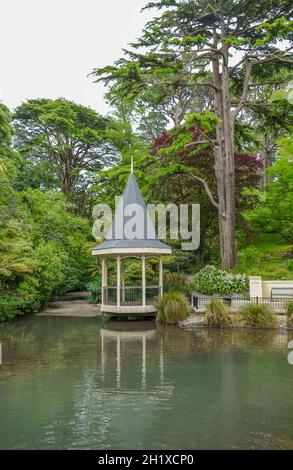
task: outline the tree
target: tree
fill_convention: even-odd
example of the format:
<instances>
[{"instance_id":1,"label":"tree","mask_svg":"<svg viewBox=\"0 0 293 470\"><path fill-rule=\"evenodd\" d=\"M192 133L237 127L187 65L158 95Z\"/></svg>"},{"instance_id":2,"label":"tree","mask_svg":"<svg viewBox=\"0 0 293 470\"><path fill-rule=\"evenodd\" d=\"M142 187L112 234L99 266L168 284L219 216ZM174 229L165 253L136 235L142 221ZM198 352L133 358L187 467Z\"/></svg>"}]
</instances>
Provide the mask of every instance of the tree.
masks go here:
<instances>
[{"instance_id":1,"label":"tree","mask_svg":"<svg viewBox=\"0 0 293 470\"><path fill-rule=\"evenodd\" d=\"M190 203L198 202L201 207L201 243L199 249L201 263L205 254L205 247L209 244L208 233L214 242L218 238L215 234L216 226L217 203L215 201L217 186L214 168L213 151L208 148L203 149L202 145L197 144L200 134L196 126L186 126L182 125L169 131L165 131L159 138L155 140L150 150L151 154L156 156L158 163L152 183L154 195L162 202L172 201L178 204L183 201ZM247 152L240 152L234 154L236 189L235 193L236 211L236 220L243 231L245 227L242 211L249 208L255 199L244 194L245 188L254 188L259 187L261 163L252 155ZM205 184L207 184L211 196L207 199ZM199 181L198 185L189 184L194 180ZM187 139L192 141L186 146ZM151 163L149 163L149 173Z\"/></svg>"},{"instance_id":2,"label":"tree","mask_svg":"<svg viewBox=\"0 0 293 470\"><path fill-rule=\"evenodd\" d=\"M293 152L293 141L289 138L282 138L279 142L276 161L274 165L266 171L271 175L271 181L266 188L266 192L259 194L259 204L251 211L247 212L246 216L249 222L257 229L261 231L279 233L286 241L293 242L293 162L292 158Z\"/></svg>"},{"instance_id":3,"label":"tree","mask_svg":"<svg viewBox=\"0 0 293 470\"><path fill-rule=\"evenodd\" d=\"M263 170L262 173L262 185L264 189L271 178L270 172L265 171L274 164L278 147L278 142L280 138L290 135L293 123L292 112L292 106L288 99L288 92L284 88L284 84L288 83L289 77L282 67L282 77L279 72L274 74L275 80L275 85L260 85L255 88L255 92L260 97L261 105L250 108L250 114L249 118L251 125L253 125L260 141L260 145L258 150L259 158L262 163Z\"/></svg>"},{"instance_id":4,"label":"tree","mask_svg":"<svg viewBox=\"0 0 293 470\"><path fill-rule=\"evenodd\" d=\"M209 143L213 147L217 185L217 200L222 266L232 267L235 263L235 126L242 112L258 105L257 99L251 99L256 77L262 72L262 80L268 81L272 69L288 64L290 48L286 48L286 42L281 48L280 41L292 38L292 25L289 20L292 10L289 1L262 0L257 2L250 0L156 0L147 4L146 8L155 8L161 11L161 15L148 23L141 38L134 44L131 51L127 51L127 57L120 60L114 65L93 71L99 79L114 87L122 94L134 97L144 93L148 89L165 84L171 87L183 86L189 89L208 87L213 91L213 102L212 109L216 117L215 123L215 135L211 138L204 129L201 138L203 144ZM211 193L206 185L207 194Z\"/></svg>"},{"instance_id":5,"label":"tree","mask_svg":"<svg viewBox=\"0 0 293 470\"><path fill-rule=\"evenodd\" d=\"M1 159L0 182L0 321L12 318L19 313L34 311L38 310L55 293L65 292L72 289L83 289L90 275L92 260L90 254L91 237L89 222L73 213L73 204L59 191L53 191L28 188L24 191L19 191L18 184L21 159L12 147L13 129L11 123L11 115L6 107L0 104L0 153Z\"/></svg>"},{"instance_id":6,"label":"tree","mask_svg":"<svg viewBox=\"0 0 293 470\"><path fill-rule=\"evenodd\" d=\"M79 201L79 205L83 205L87 192L93 181L95 172L110 163L113 154L113 150L106 137L106 129L109 121L91 109L63 99L52 100L48 99L28 100L17 108L14 117L14 124L16 132L15 146L26 159L24 171L25 175L32 174L31 181L28 176L28 184L32 183L42 189L53 189L59 187L70 200ZM25 172L28 166L29 170Z\"/></svg>"}]
</instances>

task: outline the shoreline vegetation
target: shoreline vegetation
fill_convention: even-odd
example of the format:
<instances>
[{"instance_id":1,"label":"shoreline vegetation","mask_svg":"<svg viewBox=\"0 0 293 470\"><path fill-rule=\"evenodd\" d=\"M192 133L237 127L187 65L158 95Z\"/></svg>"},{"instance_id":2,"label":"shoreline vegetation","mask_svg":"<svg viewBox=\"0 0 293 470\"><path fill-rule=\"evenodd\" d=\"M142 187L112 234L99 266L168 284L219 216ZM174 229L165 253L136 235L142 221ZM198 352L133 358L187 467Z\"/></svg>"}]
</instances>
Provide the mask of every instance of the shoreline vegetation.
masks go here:
<instances>
[{"instance_id":1,"label":"shoreline vegetation","mask_svg":"<svg viewBox=\"0 0 293 470\"><path fill-rule=\"evenodd\" d=\"M283 313L275 313L267 305L260 305L250 304L236 311L229 310L225 303L218 300L212 300L207 306L206 312L194 312L183 320L179 321L178 324L181 327L195 327L222 328L220 329L231 328L258 329L276 329L289 330L293 329L292 313L293 307L292 302L288 302L287 311Z\"/></svg>"}]
</instances>

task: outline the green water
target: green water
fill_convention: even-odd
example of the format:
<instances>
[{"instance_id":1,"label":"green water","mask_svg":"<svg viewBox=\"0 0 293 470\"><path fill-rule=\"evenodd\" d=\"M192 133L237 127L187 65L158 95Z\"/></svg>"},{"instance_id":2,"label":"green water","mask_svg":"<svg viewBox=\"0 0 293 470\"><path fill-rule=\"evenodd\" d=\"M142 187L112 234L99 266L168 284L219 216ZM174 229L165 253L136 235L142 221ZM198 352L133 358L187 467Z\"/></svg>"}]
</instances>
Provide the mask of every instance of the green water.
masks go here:
<instances>
[{"instance_id":1,"label":"green water","mask_svg":"<svg viewBox=\"0 0 293 470\"><path fill-rule=\"evenodd\" d=\"M293 339L293 332L227 330L223 331L200 329L189 331L177 328L157 328L153 322L109 322L102 324L99 319L44 317L31 317L0 326L0 340L2 344L2 364L0 368L0 448L27 449L155 449L211 449L232 448L267 449L293 448L293 366L288 364L288 341Z\"/></svg>"}]
</instances>

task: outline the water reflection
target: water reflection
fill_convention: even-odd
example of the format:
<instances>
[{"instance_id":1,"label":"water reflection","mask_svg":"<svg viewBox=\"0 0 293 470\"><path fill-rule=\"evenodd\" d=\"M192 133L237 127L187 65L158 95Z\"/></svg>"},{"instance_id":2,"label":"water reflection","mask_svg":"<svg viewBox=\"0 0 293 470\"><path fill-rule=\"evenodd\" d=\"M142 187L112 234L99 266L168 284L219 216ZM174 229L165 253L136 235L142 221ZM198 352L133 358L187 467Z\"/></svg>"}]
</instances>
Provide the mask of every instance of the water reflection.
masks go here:
<instances>
[{"instance_id":1,"label":"water reflection","mask_svg":"<svg viewBox=\"0 0 293 470\"><path fill-rule=\"evenodd\" d=\"M293 332L230 329L226 330L198 329L191 331L174 327L159 327L153 322L107 322L102 325L98 319L33 317L0 326L0 338L3 352L0 370L0 448L134 448L290 448L293 444L292 390L293 386L293 367L288 364L288 342L293 339Z\"/></svg>"},{"instance_id":2,"label":"water reflection","mask_svg":"<svg viewBox=\"0 0 293 470\"><path fill-rule=\"evenodd\" d=\"M147 356L148 358L147 348L153 348L153 342L158 342L159 344L157 355L157 366L160 372L159 379L160 386L163 386L164 382L164 359L163 336L158 334L158 331L155 324L151 322L127 323L112 322L111 324L108 324L106 328L101 328L100 332L101 336L101 366L103 380L105 375L107 352L107 345L110 341L114 341L116 344L116 356L117 368L116 366L117 375L116 380L117 388L120 388L121 382L121 364L124 360L127 362L130 356L121 354L121 343L124 345L130 342L137 342L140 344L141 352L141 357L136 357L136 361L141 361L141 388L146 389L147 371Z\"/></svg>"}]
</instances>

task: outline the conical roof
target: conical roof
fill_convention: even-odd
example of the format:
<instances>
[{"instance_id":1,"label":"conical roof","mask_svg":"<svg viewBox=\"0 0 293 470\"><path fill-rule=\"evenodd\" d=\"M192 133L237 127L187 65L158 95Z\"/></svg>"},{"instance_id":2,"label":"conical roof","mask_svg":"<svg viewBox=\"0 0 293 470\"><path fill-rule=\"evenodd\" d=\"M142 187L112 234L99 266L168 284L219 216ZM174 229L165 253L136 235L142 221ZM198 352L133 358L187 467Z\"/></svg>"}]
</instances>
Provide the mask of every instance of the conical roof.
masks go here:
<instances>
[{"instance_id":1,"label":"conical roof","mask_svg":"<svg viewBox=\"0 0 293 470\"><path fill-rule=\"evenodd\" d=\"M116 254L121 247L123 253L127 252L128 248L132 254L137 249L137 253L147 251L154 248L154 252L163 250L167 254L171 253L170 247L157 239L155 228L135 177L132 172L129 177L122 196L119 202L114 219L106 236L106 241L94 248L93 254L99 254L100 251L109 250L114 250Z\"/></svg>"}]
</instances>

